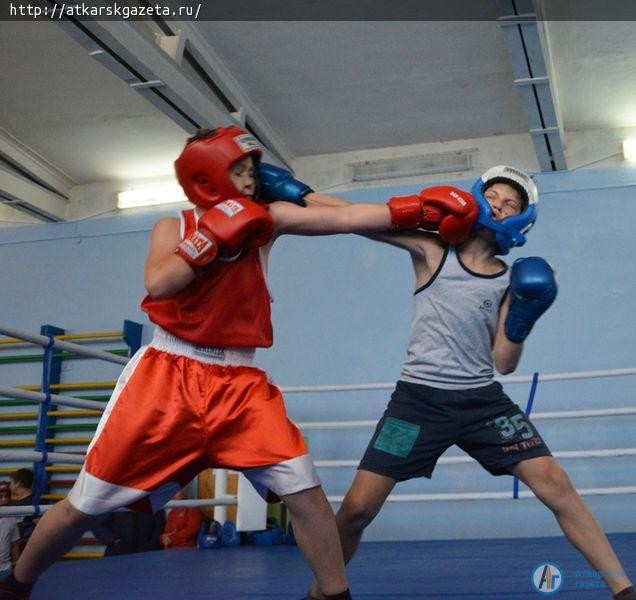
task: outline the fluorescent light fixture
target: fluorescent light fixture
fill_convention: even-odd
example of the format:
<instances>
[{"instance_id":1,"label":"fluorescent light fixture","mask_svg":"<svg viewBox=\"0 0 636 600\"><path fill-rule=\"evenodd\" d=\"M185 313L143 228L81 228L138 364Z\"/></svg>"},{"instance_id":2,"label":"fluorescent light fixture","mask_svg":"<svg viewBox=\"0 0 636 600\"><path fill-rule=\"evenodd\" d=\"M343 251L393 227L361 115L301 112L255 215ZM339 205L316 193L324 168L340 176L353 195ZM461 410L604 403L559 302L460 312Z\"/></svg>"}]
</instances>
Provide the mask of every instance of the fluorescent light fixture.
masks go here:
<instances>
[{"instance_id":1,"label":"fluorescent light fixture","mask_svg":"<svg viewBox=\"0 0 636 600\"><path fill-rule=\"evenodd\" d=\"M472 156L477 150L472 148L466 149L418 156L414 156L365 162L352 165L353 169L353 181L360 182L400 178L466 171L472 169Z\"/></svg>"},{"instance_id":2,"label":"fluorescent light fixture","mask_svg":"<svg viewBox=\"0 0 636 600\"><path fill-rule=\"evenodd\" d=\"M623 155L625 159L632 160L636 160L636 138L632 138L623 141Z\"/></svg>"},{"instance_id":3,"label":"fluorescent light fixture","mask_svg":"<svg viewBox=\"0 0 636 600\"><path fill-rule=\"evenodd\" d=\"M133 189L118 193L118 198L117 207L120 209L164 204L187 201L182 189L178 184L170 184L168 185L163 185Z\"/></svg>"}]
</instances>

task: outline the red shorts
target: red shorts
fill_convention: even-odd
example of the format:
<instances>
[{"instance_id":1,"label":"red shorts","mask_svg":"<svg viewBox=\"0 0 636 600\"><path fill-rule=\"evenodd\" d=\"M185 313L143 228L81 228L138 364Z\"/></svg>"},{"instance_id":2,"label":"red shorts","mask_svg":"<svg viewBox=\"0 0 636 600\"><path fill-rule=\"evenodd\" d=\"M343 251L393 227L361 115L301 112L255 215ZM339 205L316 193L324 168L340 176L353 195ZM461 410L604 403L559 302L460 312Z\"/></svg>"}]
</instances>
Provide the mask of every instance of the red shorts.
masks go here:
<instances>
[{"instance_id":1,"label":"red shorts","mask_svg":"<svg viewBox=\"0 0 636 600\"><path fill-rule=\"evenodd\" d=\"M142 348L124 369L89 447L84 467L68 497L76 508L89 514L98 514L133 504L135 508L157 510L202 470L211 467L243 471L263 497L289 494L321 485L298 428L288 419L280 390L269 381L265 372L254 367L237 364L251 361L252 351L194 347L159 330L150 346Z\"/></svg>"}]
</instances>

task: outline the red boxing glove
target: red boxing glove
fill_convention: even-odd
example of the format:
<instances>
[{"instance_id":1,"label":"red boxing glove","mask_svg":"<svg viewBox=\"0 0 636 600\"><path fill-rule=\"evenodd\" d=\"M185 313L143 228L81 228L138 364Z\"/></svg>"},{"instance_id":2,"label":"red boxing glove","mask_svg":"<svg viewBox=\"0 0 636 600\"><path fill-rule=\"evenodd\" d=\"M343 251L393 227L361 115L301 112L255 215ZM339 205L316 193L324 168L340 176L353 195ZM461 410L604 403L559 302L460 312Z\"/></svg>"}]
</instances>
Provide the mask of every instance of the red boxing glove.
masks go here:
<instances>
[{"instance_id":1,"label":"red boxing glove","mask_svg":"<svg viewBox=\"0 0 636 600\"><path fill-rule=\"evenodd\" d=\"M182 241L175 250L175 253L187 262L191 267L195 269L203 267L210 263L217 256L218 250L218 243L212 233L206 228L201 226Z\"/></svg>"},{"instance_id":2,"label":"red boxing glove","mask_svg":"<svg viewBox=\"0 0 636 600\"><path fill-rule=\"evenodd\" d=\"M403 197L393 197L387 202L391 217L391 231L398 231L406 229L414 229L420 227L422 223L422 209L419 196L414 195Z\"/></svg>"},{"instance_id":3,"label":"red boxing glove","mask_svg":"<svg viewBox=\"0 0 636 600\"><path fill-rule=\"evenodd\" d=\"M463 243L469 236L478 217L478 206L472 195L466 192L462 192L467 202L468 208L468 212L460 217L453 214L448 215L443 218L439 225L438 232L440 236L444 241L455 245Z\"/></svg>"},{"instance_id":4,"label":"red boxing glove","mask_svg":"<svg viewBox=\"0 0 636 600\"><path fill-rule=\"evenodd\" d=\"M437 186L422 190L419 195L396 198L392 198L388 203L391 214L392 224L392 230L396 231L421 227L428 230L438 230L443 240L452 243L460 243L466 239L470 232L478 214L477 204L471 194L450 186Z\"/></svg>"},{"instance_id":5,"label":"red boxing glove","mask_svg":"<svg viewBox=\"0 0 636 600\"><path fill-rule=\"evenodd\" d=\"M263 246L271 239L274 232L274 223L267 209L263 206L245 198L229 199L212 206L199 220L199 229L202 224L210 229L216 238L224 256L232 256L238 253L242 248L251 248Z\"/></svg>"},{"instance_id":6,"label":"red boxing glove","mask_svg":"<svg viewBox=\"0 0 636 600\"><path fill-rule=\"evenodd\" d=\"M209 209L199 218L196 230L177 247L176 253L194 267L201 267L210 263L216 256L220 248L220 254L224 256L234 256L243 248L259 247L267 243L272 237L274 230L274 223L267 209L256 203L244 198L226 200L215 205Z\"/></svg>"}]
</instances>

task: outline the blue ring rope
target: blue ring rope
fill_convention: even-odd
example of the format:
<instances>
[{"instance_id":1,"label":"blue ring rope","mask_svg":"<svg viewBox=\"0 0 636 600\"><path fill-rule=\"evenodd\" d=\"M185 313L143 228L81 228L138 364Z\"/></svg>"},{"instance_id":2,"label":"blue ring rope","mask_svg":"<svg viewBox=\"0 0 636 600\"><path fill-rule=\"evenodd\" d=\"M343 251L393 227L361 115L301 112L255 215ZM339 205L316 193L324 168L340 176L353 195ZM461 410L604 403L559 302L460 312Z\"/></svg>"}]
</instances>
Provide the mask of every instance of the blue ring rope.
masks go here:
<instances>
[{"instance_id":1,"label":"blue ring rope","mask_svg":"<svg viewBox=\"0 0 636 600\"><path fill-rule=\"evenodd\" d=\"M532 410L534 400L538 384L539 372L534 372L529 396L525 411L525 415L529 416ZM519 480L516 476L513 479L513 499L519 499Z\"/></svg>"}]
</instances>

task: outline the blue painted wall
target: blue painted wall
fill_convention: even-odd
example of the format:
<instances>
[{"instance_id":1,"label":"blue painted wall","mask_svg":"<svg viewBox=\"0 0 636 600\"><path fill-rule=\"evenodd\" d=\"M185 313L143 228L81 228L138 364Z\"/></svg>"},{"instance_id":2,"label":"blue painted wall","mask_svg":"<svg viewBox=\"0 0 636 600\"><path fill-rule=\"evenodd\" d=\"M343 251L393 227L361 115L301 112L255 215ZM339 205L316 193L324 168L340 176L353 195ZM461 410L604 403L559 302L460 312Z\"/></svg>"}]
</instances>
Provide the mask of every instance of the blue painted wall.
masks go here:
<instances>
[{"instance_id":1,"label":"blue painted wall","mask_svg":"<svg viewBox=\"0 0 636 600\"><path fill-rule=\"evenodd\" d=\"M412 267L407 253L357 236L335 236L328 238L282 238L271 253L269 280L274 297L275 347L259 353L259 360L281 386L392 382L398 377L409 331L413 285ZM618 168L536 176L541 195L540 216L525 248L514 250L508 258L541 254L556 266L561 289L556 303L541 320L528 340L518 374L563 372L636 366L633 349L636 332L633 295L636 290L636 168ZM125 318L148 323L138 308L143 293L142 274L151 226L160 215L157 211L72 223L0 230L2 323L35 332L45 322L74 331L117 329ZM369 530L367 539L398 539L545 535L558 532L551 516L536 500L467 502L391 503ZM536 421L553 450L636 447L636 417ZM535 403L535 412L634 405L634 376L609 379L541 384ZM367 392L288 395L289 412L296 421L375 419L381 414L390 392ZM493 478L473 465L440 465L432 481L418 480L399 485L395 493L510 490L513 482L509 477ZM569 459L562 461L578 487L628 486L634 481L634 457L611 459ZM315 460L359 458L369 438L370 428L344 431L309 430L306 434ZM634 531L636 503L628 496L591 497L590 502L607 531ZM88 360L65 365L65 381L114 378L119 368ZM328 495L343 495L352 479L353 469L325 469L320 469ZM389 189L353 192L342 195L352 201L384 202L388 197L418 191L415 185ZM1 367L0 381L4 386L38 382L39 376L28 367ZM529 385L516 383L506 389L516 401L525 404Z\"/></svg>"}]
</instances>

